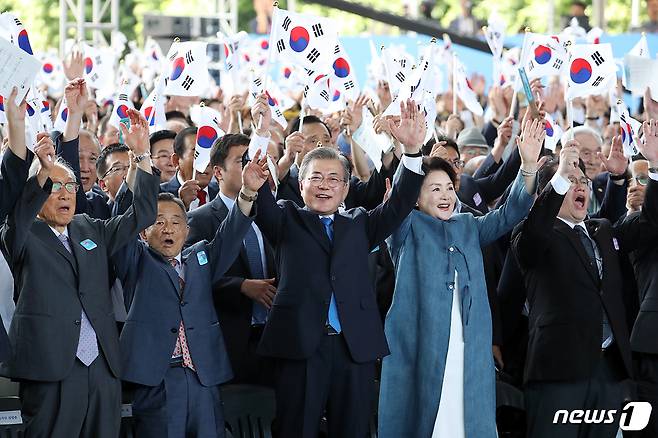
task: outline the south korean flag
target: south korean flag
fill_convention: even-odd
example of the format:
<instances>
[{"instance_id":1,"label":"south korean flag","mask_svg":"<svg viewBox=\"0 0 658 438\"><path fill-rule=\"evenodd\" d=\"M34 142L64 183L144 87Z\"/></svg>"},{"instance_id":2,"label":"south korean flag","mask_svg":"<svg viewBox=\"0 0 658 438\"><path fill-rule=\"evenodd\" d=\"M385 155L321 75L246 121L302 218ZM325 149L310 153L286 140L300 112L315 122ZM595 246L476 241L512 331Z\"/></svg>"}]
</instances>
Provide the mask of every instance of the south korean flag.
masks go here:
<instances>
[{"instance_id":1,"label":"south korean flag","mask_svg":"<svg viewBox=\"0 0 658 438\"><path fill-rule=\"evenodd\" d=\"M607 95L610 89L614 87L616 83L616 72L617 68L612 53L612 46L607 42L606 44L593 44L575 45L571 47L569 67L564 73L568 78L568 87L566 95L567 100L590 95Z\"/></svg>"},{"instance_id":2,"label":"south korean flag","mask_svg":"<svg viewBox=\"0 0 658 438\"><path fill-rule=\"evenodd\" d=\"M524 42L525 42L522 50L522 65L525 69L529 79L561 75L567 65L569 59L569 55L565 45L557 36L549 36L531 33L527 33Z\"/></svg>"},{"instance_id":3,"label":"south korean flag","mask_svg":"<svg viewBox=\"0 0 658 438\"><path fill-rule=\"evenodd\" d=\"M339 91L343 98L354 100L359 96L360 91L354 70L351 62L341 43L337 42L332 53L332 57L333 61L331 67L331 81L333 89Z\"/></svg>"},{"instance_id":4,"label":"south korean flag","mask_svg":"<svg viewBox=\"0 0 658 438\"><path fill-rule=\"evenodd\" d=\"M642 124L638 121L632 118L629 114L628 109L623 101L621 99L616 102L617 111L619 115L620 128L624 155L628 158L635 156L639 153L637 146L637 140Z\"/></svg>"},{"instance_id":5,"label":"south korean flag","mask_svg":"<svg viewBox=\"0 0 658 438\"><path fill-rule=\"evenodd\" d=\"M167 55L169 65L167 73L168 79L165 89L165 95L188 96L202 96L209 85L210 77L208 70L208 57L206 53L207 43L205 42L189 41L191 42L174 42L171 47Z\"/></svg>"},{"instance_id":6,"label":"south korean flag","mask_svg":"<svg viewBox=\"0 0 658 438\"><path fill-rule=\"evenodd\" d=\"M333 51L338 40L337 29L338 25L331 20L307 14L299 14L275 7L273 15L269 44L270 56L270 62L278 62L291 63L303 67L312 71L316 71L331 64Z\"/></svg>"}]
</instances>

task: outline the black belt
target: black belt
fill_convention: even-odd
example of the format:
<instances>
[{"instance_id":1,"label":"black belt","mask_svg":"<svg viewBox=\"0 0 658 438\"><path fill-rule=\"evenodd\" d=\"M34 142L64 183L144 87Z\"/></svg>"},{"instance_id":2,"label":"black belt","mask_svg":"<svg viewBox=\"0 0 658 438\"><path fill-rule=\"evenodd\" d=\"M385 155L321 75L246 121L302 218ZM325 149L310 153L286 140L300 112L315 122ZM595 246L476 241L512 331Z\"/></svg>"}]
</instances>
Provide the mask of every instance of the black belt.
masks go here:
<instances>
[{"instance_id":1,"label":"black belt","mask_svg":"<svg viewBox=\"0 0 658 438\"><path fill-rule=\"evenodd\" d=\"M330 336L340 335L342 333L337 331L331 326L332 325L327 324L325 326L324 334Z\"/></svg>"}]
</instances>

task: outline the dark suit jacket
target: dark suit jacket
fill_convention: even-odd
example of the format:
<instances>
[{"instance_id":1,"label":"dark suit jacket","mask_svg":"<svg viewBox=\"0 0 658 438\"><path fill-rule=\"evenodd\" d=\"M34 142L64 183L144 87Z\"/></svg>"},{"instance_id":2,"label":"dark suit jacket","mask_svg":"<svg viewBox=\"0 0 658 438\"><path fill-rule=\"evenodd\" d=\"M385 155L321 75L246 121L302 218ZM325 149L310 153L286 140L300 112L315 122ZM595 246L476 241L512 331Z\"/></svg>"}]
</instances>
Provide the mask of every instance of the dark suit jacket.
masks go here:
<instances>
[{"instance_id":1,"label":"dark suit jacket","mask_svg":"<svg viewBox=\"0 0 658 438\"><path fill-rule=\"evenodd\" d=\"M232 211L217 229L210 242L203 240L182 251L182 258L184 266L185 285L182 298L180 294L178 274L166 259L139 240L126 246L114 259L118 275L122 282L129 307L128 316L120 337L123 367L123 380L149 386L157 386L162 382L169 365L175 346L181 319L184 321L188 344L199 381L205 386L213 386L229 380L233 375L225 349L222 331L212 301L212 285L218 281L235 259L240 249L244 237L253 220L243 215L236 204Z\"/></svg>"},{"instance_id":2,"label":"dark suit jacket","mask_svg":"<svg viewBox=\"0 0 658 438\"><path fill-rule=\"evenodd\" d=\"M169 192L178 198L178 190L180 189L181 185L178 179L178 172L167 182L160 184L160 192ZM208 193L209 197L206 202L212 201L216 197L219 190L218 184L214 178L208 183Z\"/></svg>"},{"instance_id":3,"label":"dark suit jacket","mask_svg":"<svg viewBox=\"0 0 658 438\"><path fill-rule=\"evenodd\" d=\"M607 313L615 339L612 348L620 355L627 374L631 375L631 351L622 294L623 281L617 248L624 253L633 250L642 242L642 236L658 224L657 182L651 181L647 189L643 214L613 225L607 219L591 219L586 221L589 234L596 243L603 261L603 279L599 280L597 267L592 265L575 231L556 217L565 197L556 193L550 183L540 195L527 218L514 232L512 248L524 276L530 308L528 353L524 381L576 380L590 377L600 358L603 308Z\"/></svg>"},{"instance_id":4,"label":"dark suit jacket","mask_svg":"<svg viewBox=\"0 0 658 438\"><path fill-rule=\"evenodd\" d=\"M371 278L368 274L368 254L398 227L414 206L424 177L403 167L388 201L369 212L362 208L358 208L336 213L333 226L334 236L332 245L317 214L301 208L291 201L281 201L277 205L266 183L260 190L257 202L259 213L256 223L276 249L276 259L280 276L277 294L259 345L259 353L267 356L291 359L306 359L315 352L323 336L332 291L335 295L344 337L353 360L360 363L372 361L389 354Z\"/></svg>"},{"instance_id":5,"label":"dark suit jacket","mask_svg":"<svg viewBox=\"0 0 658 438\"><path fill-rule=\"evenodd\" d=\"M33 154L28 151L28 157L24 160L18 157L8 147L2 158L0 173L0 223L2 223L13 208L19 198L27 180L29 168L32 161Z\"/></svg>"},{"instance_id":6,"label":"dark suit jacket","mask_svg":"<svg viewBox=\"0 0 658 438\"><path fill-rule=\"evenodd\" d=\"M96 332L99 345L113 374L118 377L120 372L119 343L109 286L108 259L125 244L136 238L138 232L155 221L157 206L156 200L159 176L137 170L135 202L124 215L104 221L90 218L86 215L75 215L68 229L72 254L68 252L45 222L35 218L50 193L52 182L49 178L43 188L39 187L36 177L29 179L20 199L1 232L3 252L11 268L15 281L16 310L9 332L12 349L11 358L0 365L0 373L6 377L42 381L58 381L64 379L70 372L75 360L79 336L81 312L83 308ZM80 243L89 239L97 246L88 250Z\"/></svg>"},{"instance_id":7,"label":"dark suit jacket","mask_svg":"<svg viewBox=\"0 0 658 438\"><path fill-rule=\"evenodd\" d=\"M1 165L0 176L0 225L4 222L6 217L13 209L22 192L26 182L31 161L32 155L29 151L26 160L23 160L18 157L8 148L3 156ZM8 337L0 317L0 362L8 359L10 355L10 345Z\"/></svg>"},{"instance_id":8,"label":"dark suit jacket","mask_svg":"<svg viewBox=\"0 0 658 438\"><path fill-rule=\"evenodd\" d=\"M374 170L370 178L367 182L363 182L355 176L351 176L349 192L345 200L345 205L346 209L362 207L368 210L373 209L381 203L386 189L385 181L388 176L392 181L392 172L394 172L393 164L388 172L382 168L382 173ZM276 200L289 200L301 207L305 205L300 191L298 175L299 169L294 165L281 181L278 188Z\"/></svg>"},{"instance_id":9,"label":"dark suit jacket","mask_svg":"<svg viewBox=\"0 0 658 438\"><path fill-rule=\"evenodd\" d=\"M476 179L467 174L462 174L460 180L460 186L458 194L460 201L477 210L485 214L489 211L488 204L500 197L514 180L518 172L521 162L520 156L517 148L512 153L508 159L501 165L495 173L484 178Z\"/></svg>"},{"instance_id":10,"label":"dark suit jacket","mask_svg":"<svg viewBox=\"0 0 658 438\"><path fill-rule=\"evenodd\" d=\"M488 153L484 160L475 172L473 176L476 180L482 178L492 175L498 170L504 161L502 159L498 162L495 161L492 154Z\"/></svg>"},{"instance_id":11,"label":"dark suit jacket","mask_svg":"<svg viewBox=\"0 0 658 438\"><path fill-rule=\"evenodd\" d=\"M652 354L658 354L658 343L656 339L658 332L658 227L654 227L653 233L647 233L639 247L629 255L633 269L639 300L639 310L633 324L631 335L631 347L633 351ZM631 218L640 215L639 211L630 215Z\"/></svg>"},{"instance_id":12,"label":"dark suit jacket","mask_svg":"<svg viewBox=\"0 0 658 438\"><path fill-rule=\"evenodd\" d=\"M242 369L247 356L251 324L253 301L241 292L241 286L244 280L253 278L244 245L242 245L237 256L222 278L213 284L213 295L214 303L222 328L224 339L232 367L235 371ZM212 239L217 229L230 212L219 195L213 201L192 211L188 215L188 224L190 228L186 244L190 246L199 241ZM266 278L276 277L273 250L267 239L263 235L265 257L267 267Z\"/></svg>"}]
</instances>

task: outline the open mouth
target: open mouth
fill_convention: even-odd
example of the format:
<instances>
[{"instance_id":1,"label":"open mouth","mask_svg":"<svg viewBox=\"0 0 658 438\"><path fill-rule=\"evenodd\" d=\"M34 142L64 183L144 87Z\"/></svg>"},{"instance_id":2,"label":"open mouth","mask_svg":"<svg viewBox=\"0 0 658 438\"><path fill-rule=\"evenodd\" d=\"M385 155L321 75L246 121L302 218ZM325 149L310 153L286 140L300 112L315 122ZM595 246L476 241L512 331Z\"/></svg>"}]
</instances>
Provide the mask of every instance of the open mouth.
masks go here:
<instances>
[{"instance_id":1,"label":"open mouth","mask_svg":"<svg viewBox=\"0 0 658 438\"><path fill-rule=\"evenodd\" d=\"M172 246L174 244L174 240L172 239L164 239L163 244L166 246Z\"/></svg>"},{"instance_id":2,"label":"open mouth","mask_svg":"<svg viewBox=\"0 0 658 438\"><path fill-rule=\"evenodd\" d=\"M450 204L448 203L439 203L437 206L438 209L442 211L449 211L450 209Z\"/></svg>"},{"instance_id":3,"label":"open mouth","mask_svg":"<svg viewBox=\"0 0 658 438\"><path fill-rule=\"evenodd\" d=\"M71 208L68 206L62 206L57 209L58 213L67 214L71 211Z\"/></svg>"},{"instance_id":4,"label":"open mouth","mask_svg":"<svg viewBox=\"0 0 658 438\"><path fill-rule=\"evenodd\" d=\"M585 205L585 196L581 195L577 195L574 201L574 202L577 208L582 209L584 209Z\"/></svg>"},{"instance_id":5,"label":"open mouth","mask_svg":"<svg viewBox=\"0 0 658 438\"><path fill-rule=\"evenodd\" d=\"M324 194L318 194L317 193L316 198L321 199L330 199L331 197L331 196Z\"/></svg>"}]
</instances>

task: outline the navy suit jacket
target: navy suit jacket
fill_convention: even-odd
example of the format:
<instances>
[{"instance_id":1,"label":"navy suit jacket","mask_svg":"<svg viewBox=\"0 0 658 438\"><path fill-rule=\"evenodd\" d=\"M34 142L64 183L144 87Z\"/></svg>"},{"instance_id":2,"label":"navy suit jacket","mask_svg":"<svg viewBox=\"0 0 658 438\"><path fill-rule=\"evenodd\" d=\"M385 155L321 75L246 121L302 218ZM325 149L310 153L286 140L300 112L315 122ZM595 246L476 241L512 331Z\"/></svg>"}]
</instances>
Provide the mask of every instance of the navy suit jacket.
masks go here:
<instances>
[{"instance_id":1,"label":"navy suit jacket","mask_svg":"<svg viewBox=\"0 0 658 438\"><path fill-rule=\"evenodd\" d=\"M213 284L213 294L215 307L220 320L229 357L234 371L243 366L248 354L249 339L251 328L253 301L240 291L244 280L254 278L250 270L249 263L244 245L242 245L239 254L221 279ZM217 196L213 201L188 213L188 224L190 228L186 244L190 246L201 240L211 240L216 230L228 215L229 211L221 197ZM276 277L273 250L267 239L263 236L264 249L267 269L266 278Z\"/></svg>"},{"instance_id":2,"label":"navy suit jacket","mask_svg":"<svg viewBox=\"0 0 658 438\"><path fill-rule=\"evenodd\" d=\"M512 153L508 159L501 165L495 173L484 178L477 179L466 174L462 174L460 180L460 186L458 194L460 201L477 210L485 214L489 211L488 204L492 202L502 195L510 184L514 181L520 167L521 161L517 147Z\"/></svg>"},{"instance_id":3,"label":"navy suit jacket","mask_svg":"<svg viewBox=\"0 0 658 438\"><path fill-rule=\"evenodd\" d=\"M213 303L212 285L219 280L238 255L243 238L252 222L252 218L244 216L236 204L226 219L217 230L213 240L197 242L182 252L185 282L182 297L177 273L165 258L140 241L127 245L113 258L118 276L122 282L129 310L127 319L120 337L123 371L122 380L155 387L161 383L168 368L175 346L181 318L184 322L187 340L194 366L201 384L205 386L217 385L232 378L232 372L226 352L222 331Z\"/></svg>"},{"instance_id":4,"label":"navy suit jacket","mask_svg":"<svg viewBox=\"0 0 658 438\"><path fill-rule=\"evenodd\" d=\"M332 244L318 215L289 201L275 201L267 183L260 188L257 202L259 214L256 221L260 229L276 249L276 260L280 277L276 296L258 348L259 353L266 356L291 359L306 359L316 351L323 336L332 292L335 294L343 335L353 360L359 363L372 361L389 354L371 278L368 274L368 254L398 227L414 207L424 177L402 167L399 180L395 182L389 200L370 211L360 208L335 213Z\"/></svg>"}]
</instances>

